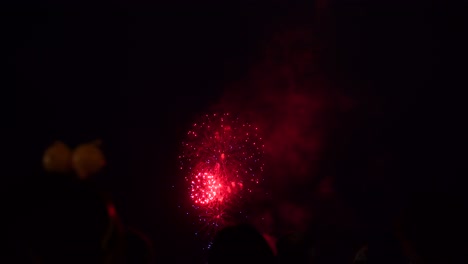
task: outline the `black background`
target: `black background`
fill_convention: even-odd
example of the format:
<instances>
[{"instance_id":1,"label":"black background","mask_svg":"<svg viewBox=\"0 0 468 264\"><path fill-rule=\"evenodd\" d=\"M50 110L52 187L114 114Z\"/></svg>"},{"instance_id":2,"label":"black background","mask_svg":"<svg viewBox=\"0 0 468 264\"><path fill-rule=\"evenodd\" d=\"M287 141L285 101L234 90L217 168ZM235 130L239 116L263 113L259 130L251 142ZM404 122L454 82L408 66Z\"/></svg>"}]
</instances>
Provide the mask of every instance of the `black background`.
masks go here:
<instances>
[{"instance_id":1,"label":"black background","mask_svg":"<svg viewBox=\"0 0 468 264\"><path fill-rule=\"evenodd\" d=\"M185 217L185 211L178 209L182 193L176 158L180 141L191 118L215 103L224 94L223 87L242 78L257 59L269 37L277 29L312 21L315 2L295 1L174 1L170 2L132 1L109 2L99 1L44 1L26 4L6 14L14 48L12 53L16 96L15 109L18 162L17 176L24 184L39 171L42 151L57 138L72 146L100 138L109 164L100 180L105 189L111 193L125 223L136 227L149 234L156 248L157 259L165 263L190 262L199 254L199 246L194 239L193 232ZM402 146L411 145L410 151L402 150L402 154L420 165L409 181L412 187L428 184L438 185L442 182L450 188L460 187L462 157L458 155L463 143L464 105L460 90L465 89L466 41L464 37L464 22L458 8L435 2L385 1L331 1L329 7L331 20L326 29L333 38L330 59L352 78L371 83L370 92L379 96L389 119L398 119L394 140ZM357 94L368 92L355 87Z\"/></svg>"}]
</instances>

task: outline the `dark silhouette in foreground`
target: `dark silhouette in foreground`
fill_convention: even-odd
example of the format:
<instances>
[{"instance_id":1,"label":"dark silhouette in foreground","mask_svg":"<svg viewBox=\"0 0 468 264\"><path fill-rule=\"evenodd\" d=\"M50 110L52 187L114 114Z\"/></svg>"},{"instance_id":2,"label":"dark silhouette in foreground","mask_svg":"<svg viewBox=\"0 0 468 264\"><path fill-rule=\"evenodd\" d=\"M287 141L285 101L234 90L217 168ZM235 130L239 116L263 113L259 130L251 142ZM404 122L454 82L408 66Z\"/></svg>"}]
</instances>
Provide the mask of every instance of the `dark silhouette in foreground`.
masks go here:
<instances>
[{"instance_id":1,"label":"dark silhouette in foreground","mask_svg":"<svg viewBox=\"0 0 468 264\"><path fill-rule=\"evenodd\" d=\"M141 233L124 227L120 220L112 202L100 189L90 182L86 181L81 181L67 175L48 175L38 179L26 189L26 195L30 197L18 213L18 220L15 224L17 232L13 235L15 248L18 252L14 258L22 263L38 263L42 264L63 263L105 263L109 264L126 263L152 263L154 259L152 246L148 239Z\"/></svg>"},{"instance_id":2,"label":"dark silhouette in foreground","mask_svg":"<svg viewBox=\"0 0 468 264\"><path fill-rule=\"evenodd\" d=\"M399 228L401 241L405 250L413 262L418 263L451 263L455 264L462 263L468 263L468 243L466 239L468 235L468 217L467 215L468 209L463 199L454 195L440 192L428 192L419 194L412 200L404 211L403 215Z\"/></svg>"},{"instance_id":3,"label":"dark silhouette in foreground","mask_svg":"<svg viewBox=\"0 0 468 264\"><path fill-rule=\"evenodd\" d=\"M210 254L208 260L208 264L226 263L224 264L235 263L273 263L275 258L268 244L261 234L254 228L248 225L240 225L232 227L228 227L220 231L214 239Z\"/></svg>"}]
</instances>

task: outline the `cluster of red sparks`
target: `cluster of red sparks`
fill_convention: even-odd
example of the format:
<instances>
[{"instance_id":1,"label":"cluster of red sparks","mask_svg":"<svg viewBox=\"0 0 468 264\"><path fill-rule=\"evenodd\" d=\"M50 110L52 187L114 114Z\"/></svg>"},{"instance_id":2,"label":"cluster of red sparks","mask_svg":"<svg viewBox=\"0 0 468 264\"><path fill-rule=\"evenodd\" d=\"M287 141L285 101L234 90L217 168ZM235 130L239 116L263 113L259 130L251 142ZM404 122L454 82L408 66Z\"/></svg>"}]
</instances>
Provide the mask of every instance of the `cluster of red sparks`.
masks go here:
<instances>
[{"instance_id":1,"label":"cluster of red sparks","mask_svg":"<svg viewBox=\"0 0 468 264\"><path fill-rule=\"evenodd\" d=\"M192 186L191 193L192 191L191 198L197 203L204 205L208 204L213 201L222 201L221 188L222 190L223 186L220 182L220 180L217 180L213 175L206 173L200 173L194 177L196 178L191 182Z\"/></svg>"},{"instance_id":2,"label":"cluster of red sparks","mask_svg":"<svg viewBox=\"0 0 468 264\"><path fill-rule=\"evenodd\" d=\"M204 115L198 122L194 123L191 129L187 134L187 139L183 143L183 150L180 156L181 168L185 174L185 178L189 185L188 189L193 208L198 209L199 221L209 225L222 226L223 220L233 217L228 214L235 207L239 206L256 188L262 180L264 146L258 128L252 124L235 117L228 113L218 114ZM234 211L241 211L240 207Z\"/></svg>"}]
</instances>

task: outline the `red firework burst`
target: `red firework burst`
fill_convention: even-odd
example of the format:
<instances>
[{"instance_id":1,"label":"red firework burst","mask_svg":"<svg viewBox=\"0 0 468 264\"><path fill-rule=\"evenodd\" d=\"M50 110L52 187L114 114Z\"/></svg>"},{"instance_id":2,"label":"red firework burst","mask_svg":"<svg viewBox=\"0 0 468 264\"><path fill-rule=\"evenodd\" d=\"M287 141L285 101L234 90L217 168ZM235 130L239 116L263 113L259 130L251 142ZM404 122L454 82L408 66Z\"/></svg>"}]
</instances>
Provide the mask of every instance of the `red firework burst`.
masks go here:
<instances>
[{"instance_id":1,"label":"red firework burst","mask_svg":"<svg viewBox=\"0 0 468 264\"><path fill-rule=\"evenodd\" d=\"M183 151L180 157L181 168L186 174L185 178L189 185L189 196L193 205L199 212L199 221L209 225L220 226L228 219L234 218L232 211L238 211L242 213L241 205L263 180L262 176L263 168L263 150L264 146L258 128L254 125L232 116L228 113L204 115L198 122L194 123L187 135L187 140L183 142Z\"/></svg>"}]
</instances>

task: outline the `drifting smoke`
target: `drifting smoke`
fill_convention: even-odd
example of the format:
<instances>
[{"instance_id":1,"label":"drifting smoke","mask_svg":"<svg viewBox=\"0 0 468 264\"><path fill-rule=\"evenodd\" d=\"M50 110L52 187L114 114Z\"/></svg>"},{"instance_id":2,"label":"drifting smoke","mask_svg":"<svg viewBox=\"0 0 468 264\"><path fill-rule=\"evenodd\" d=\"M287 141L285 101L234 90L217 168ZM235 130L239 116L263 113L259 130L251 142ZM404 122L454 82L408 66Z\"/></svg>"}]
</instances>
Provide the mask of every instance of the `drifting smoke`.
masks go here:
<instances>
[{"instance_id":1,"label":"drifting smoke","mask_svg":"<svg viewBox=\"0 0 468 264\"><path fill-rule=\"evenodd\" d=\"M320 50L313 39L312 33L307 30L297 30L278 35L267 49L263 58L252 70L244 82L234 85L225 95L218 107L234 112L242 113L262 126L265 136L265 150L268 160L265 173L275 188L283 192L292 192L299 186L305 186L318 177L319 169L319 164L326 146L329 132L336 128L337 117L352 107L353 101L334 89L320 69Z\"/></svg>"}]
</instances>

